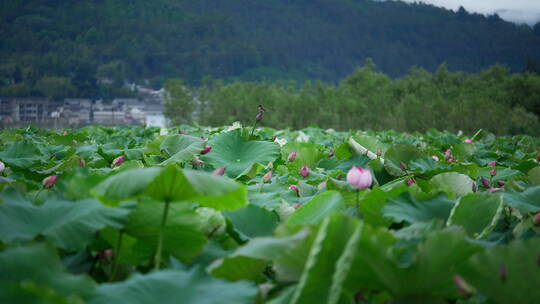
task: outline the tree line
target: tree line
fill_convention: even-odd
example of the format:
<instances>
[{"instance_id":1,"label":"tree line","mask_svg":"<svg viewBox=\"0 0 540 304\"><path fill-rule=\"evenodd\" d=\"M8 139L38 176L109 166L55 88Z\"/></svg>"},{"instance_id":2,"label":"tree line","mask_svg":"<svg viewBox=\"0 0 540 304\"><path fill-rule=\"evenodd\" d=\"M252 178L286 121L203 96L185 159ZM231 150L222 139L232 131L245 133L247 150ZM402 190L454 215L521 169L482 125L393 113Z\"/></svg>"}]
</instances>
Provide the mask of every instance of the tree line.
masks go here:
<instances>
[{"instance_id":1,"label":"tree line","mask_svg":"<svg viewBox=\"0 0 540 304\"><path fill-rule=\"evenodd\" d=\"M540 135L540 75L528 72L514 74L502 65L495 65L478 73L450 72L444 63L433 74L421 68L413 68L406 76L394 79L379 71L369 59L365 64L343 79L336 85L319 81L247 82L241 81L226 83L221 80L205 79L200 87L189 87L181 79L172 79L166 82L167 93L165 114L174 124L191 123L214 126L230 124L235 121L240 121L245 125L251 125L254 121L258 105L263 104L267 111L260 125L281 129L296 129L315 125L322 128L333 128L337 130L362 129L407 131L405 132L425 131L431 128L472 133L482 128L498 135L519 134Z\"/></svg>"}]
</instances>

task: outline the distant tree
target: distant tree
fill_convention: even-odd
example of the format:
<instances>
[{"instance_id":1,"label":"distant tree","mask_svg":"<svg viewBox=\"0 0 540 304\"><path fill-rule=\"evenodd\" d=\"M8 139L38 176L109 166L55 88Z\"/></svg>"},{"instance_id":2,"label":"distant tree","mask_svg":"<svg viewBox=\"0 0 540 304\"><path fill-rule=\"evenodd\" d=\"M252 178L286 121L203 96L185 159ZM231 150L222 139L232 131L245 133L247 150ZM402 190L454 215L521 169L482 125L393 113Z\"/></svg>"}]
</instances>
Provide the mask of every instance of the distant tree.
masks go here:
<instances>
[{"instance_id":1,"label":"distant tree","mask_svg":"<svg viewBox=\"0 0 540 304\"><path fill-rule=\"evenodd\" d=\"M192 122L195 106L195 102L189 90L181 79L172 79L167 81L166 80L164 87L166 91L164 101L165 108L164 109L164 115L175 124L188 123Z\"/></svg>"},{"instance_id":2,"label":"distant tree","mask_svg":"<svg viewBox=\"0 0 540 304\"><path fill-rule=\"evenodd\" d=\"M70 78L60 77L43 77L38 81L36 85L36 89L47 98L55 100L61 100L67 97L73 96L75 89L71 82Z\"/></svg>"}]
</instances>

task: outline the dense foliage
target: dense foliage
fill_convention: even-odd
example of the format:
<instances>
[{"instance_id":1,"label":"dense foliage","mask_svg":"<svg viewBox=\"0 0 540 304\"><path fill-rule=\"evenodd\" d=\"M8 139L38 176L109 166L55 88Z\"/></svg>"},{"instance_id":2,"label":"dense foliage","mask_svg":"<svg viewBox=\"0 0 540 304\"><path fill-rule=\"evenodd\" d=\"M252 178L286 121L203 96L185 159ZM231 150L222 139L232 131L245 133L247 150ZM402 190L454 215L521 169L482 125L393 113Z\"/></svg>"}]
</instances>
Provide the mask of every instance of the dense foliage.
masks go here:
<instances>
[{"instance_id":1,"label":"dense foliage","mask_svg":"<svg viewBox=\"0 0 540 304\"><path fill-rule=\"evenodd\" d=\"M497 16L471 14L462 9L456 12L423 4L408 4L397 1L345 0L270 0L264 1L242 0L210 0L198 1L176 0L112 0L88 1L12 0L0 2L0 73L1 95L24 96L39 94L50 96L43 88L55 85L63 94L74 93L80 97L97 97L117 93L118 87L96 84L97 78L106 78L115 82L149 80L157 86L166 78L181 77L191 84L197 84L205 76L231 80L319 79L328 82L335 82L348 74L366 58L371 57L383 72L393 77L404 75L411 66L419 66L433 72L441 62L447 62L449 69L476 72L498 62L506 65L513 71L522 71L528 61L530 69L537 69L540 58L540 23L532 28L503 21Z\"/></svg>"},{"instance_id":2,"label":"dense foliage","mask_svg":"<svg viewBox=\"0 0 540 304\"><path fill-rule=\"evenodd\" d=\"M203 128L183 127L164 129L86 127L82 129L58 131L29 128L4 130L0 135L0 303L273 303L540 303L540 190L539 139L527 136L499 137L481 131L470 138L433 130L415 135L392 132L337 132L311 128L295 131L233 127ZM355 190L345 177L353 166L370 169L373 187Z\"/></svg>"},{"instance_id":3,"label":"dense foliage","mask_svg":"<svg viewBox=\"0 0 540 304\"><path fill-rule=\"evenodd\" d=\"M280 129L289 128L298 129L312 125L339 130L360 129L409 131L419 131L423 132L431 128L456 132L460 130L471 133L483 128L499 135L516 134L528 134L539 135L540 125L538 119L540 112L540 76L531 73L511 74L502 66L495 66L476 74L450 73L444 64L433 74L421 69L414 69L405 77L394 80L376 70L369 61L364 67L358 69L335 86L317 82L306 82L300 85L294 82L278 83L238 82L227 84L220 81L206 81L202 87L189 89L177 80L166 82L166 89L170 93L165 114L175 122L189 122L194 120L202 125L224 125L239 120L246 124L251 124L255 114L244 109L255 109L258 104L263 104L268 110L268 114L262 124ZM192 116L194 104L198 105L197 115Z\"/></svg>"}]
</instances>

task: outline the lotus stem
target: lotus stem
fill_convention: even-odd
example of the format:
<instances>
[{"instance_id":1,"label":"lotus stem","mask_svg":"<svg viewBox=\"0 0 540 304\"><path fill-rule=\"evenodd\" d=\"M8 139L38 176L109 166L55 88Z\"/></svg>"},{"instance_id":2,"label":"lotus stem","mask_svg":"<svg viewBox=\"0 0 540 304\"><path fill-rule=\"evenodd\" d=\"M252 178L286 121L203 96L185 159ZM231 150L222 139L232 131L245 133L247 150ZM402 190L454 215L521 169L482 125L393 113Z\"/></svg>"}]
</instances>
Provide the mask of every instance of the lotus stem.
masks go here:
<instances>
[{"instance_id":1,"label":"lotus stem","mask_svg":"<svg viewBox=\"0 0 540 304\"><path fill-rule=\"evenodd\" d=\"M160 268L162 254L163 242L164 234L164 230L168 213L170 201L165 201L165 205L163 213L159 230L157 253L156 252L155 260L154 264L155 270L159 270Z\"/></svg>"}]
</instances>

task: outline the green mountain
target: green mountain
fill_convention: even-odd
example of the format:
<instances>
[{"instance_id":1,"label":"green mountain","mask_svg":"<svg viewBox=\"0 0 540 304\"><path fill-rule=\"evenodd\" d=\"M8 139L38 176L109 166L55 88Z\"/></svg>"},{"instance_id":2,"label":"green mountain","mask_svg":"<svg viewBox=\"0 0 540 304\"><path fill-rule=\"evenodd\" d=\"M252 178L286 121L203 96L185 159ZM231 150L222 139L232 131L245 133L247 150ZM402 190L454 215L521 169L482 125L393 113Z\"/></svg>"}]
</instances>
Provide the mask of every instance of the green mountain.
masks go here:
<instances>
[{"instance_id":1,"label":"green mountain","mask_svg":"<svg viewBox=\"0 0 540 304\"><path fill-rule=\"evenodd\" d=\"M432 71L444 61L452 71L476 72L496 63L503 63L512 71L522 71L527 63L540 62L540 23L532 28L503 21L497 16L471 14L462 9L456 12L424 4L410 4L392 1L343 0L139 0L11 0L0 2L0 95L29 95L56 88L55 92L85 96L104 94L96 79L108 79L119 83L125 80L137 81L148 80L158 86L165 78L180 77L190 84L198 84L204 76L232 80L317 79L334 82L349 74L367 58L371 58L382 72L394 77L404 75L413 65Z\"/></svg>"}]
</instances>

